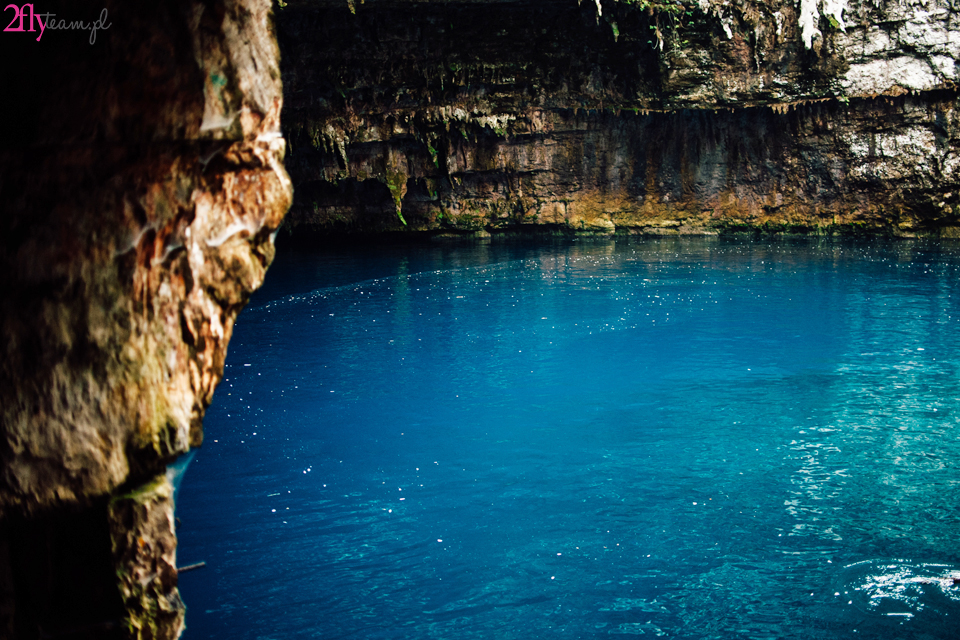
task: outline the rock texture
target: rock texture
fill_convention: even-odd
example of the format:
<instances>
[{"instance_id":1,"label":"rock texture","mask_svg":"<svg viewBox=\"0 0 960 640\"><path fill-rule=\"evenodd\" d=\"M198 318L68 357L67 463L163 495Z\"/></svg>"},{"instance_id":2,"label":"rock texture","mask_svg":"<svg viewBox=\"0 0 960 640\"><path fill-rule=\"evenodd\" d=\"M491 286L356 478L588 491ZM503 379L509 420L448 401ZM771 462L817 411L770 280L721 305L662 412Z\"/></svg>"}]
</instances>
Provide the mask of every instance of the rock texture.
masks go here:
<instances>
[{"instance_id":1,"label":"rock texture","mask_svg":"<svg viewBox=\"0 0 960 640\"><path fill-rule=\"evenodd\" d=\"M710 233L746 229L827 233L872 230L897 235L957 235L960 218L960 142L957 89L960 34L956 2L949 0L807 0L648 2L533 0L522 2L427 3L372 1L356 5L295 0L277 14L287 109L284 122L293 149L287 165L299 189L287 226L294 235L386 231L481 232L541 225L557 230L602 233Z\"/></svg>"},{"instance_id":2,"label":"rock texture","mask_svg":"<svg viewBox=\"0 0 960 640\"><path fill-rule=\"evenodd\" d=\"M157 493L153 481L175 457L202 442L201 419L220 377L234 319L262 278L273 256L273 237L293 196L290 181L281 164L285 144L278 128L282 97L270 3L265 0L177 1L156 4L58 2L35 7L67 20L102 21L93 38L89 30L2 33L3 69L5 135L0 146L0 313L0 477L0 586L9 596L0 614L0 637L178 637L184 612L176 592L173 530L156 523L172 523L172 500ZM75 529L102 552L79 553L63 531ZM102 594L82 612L68 604L80 589ZM131 509L110 501L112 495L156 493Z\"/></svg>"},{"instance_id":3,"label":"rock texture","mask_svg":"<svg viewBox=\"0 0 960 640\"><path fill-rule=\"evenodd\" d=\"M128 493L111 498L107 511L112 545L112 556L126 617L123 622L132 637L177 639L184 629L184 607L177 590L176 543L175 521L173 514L173 489L165 474Z\"/></svg>"}]
</instances>

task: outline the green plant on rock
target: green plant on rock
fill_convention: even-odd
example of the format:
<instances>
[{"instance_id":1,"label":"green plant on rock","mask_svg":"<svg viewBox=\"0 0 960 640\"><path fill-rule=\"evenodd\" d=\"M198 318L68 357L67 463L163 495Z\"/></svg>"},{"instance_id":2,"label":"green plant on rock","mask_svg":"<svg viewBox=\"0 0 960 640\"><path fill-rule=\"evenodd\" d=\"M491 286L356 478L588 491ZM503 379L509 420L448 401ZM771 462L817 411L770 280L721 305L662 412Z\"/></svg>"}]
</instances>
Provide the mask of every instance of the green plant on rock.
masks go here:
<instances>
[{"instance_id":1,"label":"green plant on rock","mask_svg":"<svg viewBox=\"0 0 960 640\"><path fill-rule=\"evenodd\" d=\"M692 15L691 9L680 2L662 2L647 0L614 0L625 5L634 6L639 9L647 11L648 13L657 14L678 15L685 12L688 15Z\"/></svg>"},{"instance_id":2,"label":"green plant on rock","mask_svg":"<svg viewBox=\"0 0 960 640\"><path fill-rule=\"evenodd\" d=\"M424 178L424 185L428 194L429 194L431 200L437 200L438 198L439 188L437 179L431 178Z\"/></svg>"},{"instance_id":3,"label":"green plant on rock","mask_svg":"<svg viewBox=\"0 0 960 640\"><path fill-rule=\"evenodd\" d=\"M396 213L401 223L405 226L408 226L401 212L402 204L402 199L406 192L406 188L407 176L401 172L393 172L387 171L385 175L385 183L391 194L396 209Z\"/></svg>"},{"instance_id":4,"label":"green plant on rock","mask_svg":"<svg viewBox=\"0 0 960 640\"><path fill-rule=\"evenodd\" d=\"M693 27L694 6L689 7L680 2L662 2L647 0L614 0L622 4L644 11L653 18L653 23L648 25L653 37L647 41L652 47L662 50L665 42L664 33L669 29L675 32L681 30L684 25ZM619 27L613 18L606 18L612 29L615 41L619 38L620 32ZM674 38L674 47L679 47L679 38ZM664 17L662 23L660 17Z\"/></svg>"}]
</instances>

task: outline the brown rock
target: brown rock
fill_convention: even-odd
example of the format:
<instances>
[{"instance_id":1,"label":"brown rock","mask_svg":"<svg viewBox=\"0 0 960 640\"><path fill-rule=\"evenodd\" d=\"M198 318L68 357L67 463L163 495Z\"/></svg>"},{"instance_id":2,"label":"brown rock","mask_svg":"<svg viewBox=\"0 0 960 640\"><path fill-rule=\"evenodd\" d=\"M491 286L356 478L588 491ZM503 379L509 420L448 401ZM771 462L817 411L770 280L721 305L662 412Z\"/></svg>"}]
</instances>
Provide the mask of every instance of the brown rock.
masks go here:
<instances>
[{"instance_id":1,"label":"brown rock","mask_svg":"<svg viewBox=\"0 0 960 640\"><path fill-rule=\"evenodd\" d=\"M167 3L49 2L42 9L68 21L106 18L93 43L89 32L46 29L39 42L32 33L4 33L0 43L4 64L4 122L11 132L0 144L0 363L0 590L7 595L0 611L0 636L29 638L65 632L73 637L176 638L183 626L183 608L176 590L170 487L156 478L174 458L202 442L201 420L221 374L233 322L274 257L273 237L290 203L293 189L281 163L285 144L279 130L282 95L269 0L225 0L211 3L182 0Z\"/></svg>"}]
</instances>

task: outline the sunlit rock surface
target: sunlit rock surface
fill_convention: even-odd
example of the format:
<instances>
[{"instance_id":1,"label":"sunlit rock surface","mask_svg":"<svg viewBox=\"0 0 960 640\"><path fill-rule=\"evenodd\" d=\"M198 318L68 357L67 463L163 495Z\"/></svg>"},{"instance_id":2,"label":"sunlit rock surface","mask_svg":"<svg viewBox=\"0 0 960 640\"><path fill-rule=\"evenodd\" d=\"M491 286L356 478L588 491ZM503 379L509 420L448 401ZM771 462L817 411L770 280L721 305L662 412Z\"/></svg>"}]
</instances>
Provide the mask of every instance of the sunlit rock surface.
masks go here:
<instances>
[{"instance_id":1,"label":"sunlit rock surface","mask_svg":"<svg viewBox=\"0 0 960 640\"><path fill-rule=\"evenodd\" d=\"M299 190L286 227L295 235L390 231L491 231L541 224L556 230L604 233L712 233L743 229L829 233L871 230L896 235L956 235L960 208L956 59L960 56L957 4L946 0L873 1L804 0L601 3L548 0L520 2L311 2L295 0L278 13L286 108L284 124L293 148L287 165Z\"/></svg>"},{"instance_id":2,"label":"sunlit rock surface","mask_svg":"<svg viewBox=\"0 0 960 640\"><path fill-rule=\"evenodd\" d=\"M0 355L0 587L8 596L0 617L0 637L176 637L183 623L183 608L176 593L172 499L158 494L131 507L115 495L145 495L169 462L202 441L201 419L220 377L233 322L274 256L273 237L291 200L292 186L283 168L284 141L279 128L282 95L269 1L233 0L209 3L185 1L156 4L106 3L107 21L90 44L88 32L47 29L38 42L32 33L3 33L3 74L4 107L8 131L0 145L0 324L4 338ZM67 18L91 21L100 17L104 4L62 1L36 8Z\"/></svg>"}]
</instances>

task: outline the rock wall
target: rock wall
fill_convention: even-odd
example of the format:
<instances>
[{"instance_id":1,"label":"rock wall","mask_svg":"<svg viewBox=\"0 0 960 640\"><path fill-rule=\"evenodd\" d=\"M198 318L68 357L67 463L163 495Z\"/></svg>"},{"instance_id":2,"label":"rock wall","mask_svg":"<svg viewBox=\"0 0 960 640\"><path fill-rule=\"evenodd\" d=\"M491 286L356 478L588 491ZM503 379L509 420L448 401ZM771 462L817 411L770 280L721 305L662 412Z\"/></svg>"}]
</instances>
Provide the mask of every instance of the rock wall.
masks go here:
<instances>
[{"instance_id":1,"label":"rock wall","mask_svg":"<svg viewBox=\"0 0 960 640\"><path fill-rule=\"evenodd\" d=\"M811 0L640 2L548 0L425 3L372 1L362 4L292 0L278 15L286 106L284 125L293 150L287 164L298 191L286 228L295 236L392 231L479 232L543 225L553 230L604 233L710 233L747 229L825 233L875 231L896 235L957 235L960 222L960 135L957 96L960 4L951 0Z\"/></svg>"},{"instance_id":2,"label":"rock wall","mask_svg":"<svg viewBox=\"0 0 960 640\"><path fill-rule=\"evenodd\" d=\"M52 28L26 19L35 31L1 33L4 134L0 147L0 332L0 515L0 637L117 637L176 638L183 627L183 606L177 594L172 500L165 465L202 441L201 419L219 380L234 319L262 278L274 254L273 237L292 198L292 186L281 164L285 143L278 128L282 97L270 2L266 0L175 1L162 3L58 2L30 5L51 20L81 21L87 29Z\"/></svg>"}]
</instances>

